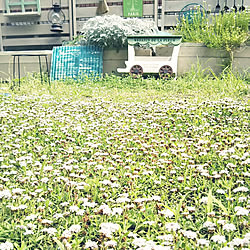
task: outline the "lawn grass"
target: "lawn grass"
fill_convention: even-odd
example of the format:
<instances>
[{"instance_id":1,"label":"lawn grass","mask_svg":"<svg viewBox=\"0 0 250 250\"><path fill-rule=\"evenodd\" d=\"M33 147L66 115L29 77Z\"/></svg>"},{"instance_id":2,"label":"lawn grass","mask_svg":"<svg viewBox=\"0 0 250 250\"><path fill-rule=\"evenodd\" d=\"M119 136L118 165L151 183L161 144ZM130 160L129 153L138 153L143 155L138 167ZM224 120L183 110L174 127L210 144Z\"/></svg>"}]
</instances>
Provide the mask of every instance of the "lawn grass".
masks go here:
<instances>
[{"instance_id":1,"label":"lawn grass","mask_svg":"<svg viewBox=\"0 0 250 250\"><path fill-rule=\"evenodd\" d=\"M108 76L98 81L73 82L69 81L41 85L39 78L31 77L23 79L20 89L16 87L11 91L8 86L1 85L1 92L8 92L12 96L0 95L0 249L179 249L222 249L247 248L250 242L248 219L249 211L249 87L248 76L236 76L230 73L224 74L220 77L209 77L197 68L187 75L176 80L165 81L158 79L137 79Z\"/></svg>"}]
</instances>

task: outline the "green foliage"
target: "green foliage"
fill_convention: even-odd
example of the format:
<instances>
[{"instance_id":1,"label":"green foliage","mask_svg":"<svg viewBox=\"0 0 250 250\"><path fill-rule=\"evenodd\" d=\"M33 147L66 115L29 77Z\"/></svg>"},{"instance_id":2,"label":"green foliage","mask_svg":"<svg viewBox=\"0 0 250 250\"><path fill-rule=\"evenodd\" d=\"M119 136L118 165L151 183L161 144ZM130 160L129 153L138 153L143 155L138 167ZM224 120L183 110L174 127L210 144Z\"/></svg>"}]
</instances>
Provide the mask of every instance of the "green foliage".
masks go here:
<instances>
[{"instance_id":1,"label":"green foliage","mask_svg":"<svg viewBox=\"0 0 250 250\"><path fill-rule=\"evenodd\" d=\"M144 34L151 34L156 32L157 30L153 21L149 21L136 18L129 19L125 19L121 17L114 15L108 15L106 16L97 16L86 21L83 26L81 30L81 35L84 37L83 42L93 44L101 47L112 48L116 48L118 49L127 46L127 35Z\"/></svg>"},{"instance_id":2,"label":"green foliage","mask_svg":"<svg viewBox=\"0 0 250 250\"><path fill-rule=\"evenodd\" d=\"M1 106L0 123L0 249L112 249L142 249L169 249L220 249L227 245L238 248L239 242L249 242L248 213L248 168L249 163L248 144L249 122L247 101L237 92L237 86L247 88L245 79L226 73L220 78L203 77L204 73L199 67L176 81L165 81L159 79L106 76L100 81L74 82L70 80L41 85L39 76L32 76L22 79L20 89L9 90L11 96L0 95Z\"/></svg>"},{"instance_id":3,"label":"green foliage","mask_svg":"<svg viewBox=\"0 0 250 250\"><path fill-rule=\"evenodd\" d=\"M234 50L243 44L249 39L248 24L250 20L250 16L248 12L243 12L239 13L231 12L232 13L221 14L214 16L210 16L208 17L199 13L195 14L191 23L187 18L183 18L178 24L175 30L183 36L183 41L190 42L195 42L204 43L207 47L226 50L229 54L232 63L233 58L233 54Z\"/></svg>"}]
</instances>

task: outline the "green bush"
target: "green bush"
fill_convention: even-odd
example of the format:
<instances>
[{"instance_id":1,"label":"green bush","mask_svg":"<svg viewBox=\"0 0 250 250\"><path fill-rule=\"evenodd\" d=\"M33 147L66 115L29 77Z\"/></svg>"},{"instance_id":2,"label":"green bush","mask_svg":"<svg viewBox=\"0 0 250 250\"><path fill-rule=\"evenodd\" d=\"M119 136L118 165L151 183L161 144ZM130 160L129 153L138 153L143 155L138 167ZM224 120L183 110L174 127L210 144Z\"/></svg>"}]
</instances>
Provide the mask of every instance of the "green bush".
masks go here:
<instances>
[{"instance_id":1,"label":"green bush","mask_svg":"<svg viewBox=\"0 0 250 250\"><path fill-rule=\"evenodd\" d=\"M188 18L184 18L177 24L176 31L183 35L183 41L190 42L199 42L204 43L207 47L221 49L225 50L229 53L231 64L233 60L233 54L236 48L240 47L243 44L249 39L249 35L248 26L250 19L250 14L244 11L244 12L237 13L233 12L224 14L219 14L215 16L210 16L202 15L198 12L193 16L192 23Z\"/></svg>"}]
</instances>

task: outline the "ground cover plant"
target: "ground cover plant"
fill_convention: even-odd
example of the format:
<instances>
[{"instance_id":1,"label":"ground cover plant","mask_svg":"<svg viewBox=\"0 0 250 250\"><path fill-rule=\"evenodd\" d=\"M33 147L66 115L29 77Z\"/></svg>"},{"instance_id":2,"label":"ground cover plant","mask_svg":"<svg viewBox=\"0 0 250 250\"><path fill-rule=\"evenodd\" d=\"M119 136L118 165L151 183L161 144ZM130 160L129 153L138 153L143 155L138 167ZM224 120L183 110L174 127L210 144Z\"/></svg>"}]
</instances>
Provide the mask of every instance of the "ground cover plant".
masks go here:
<instances>
[{"instance_id":1,"label":"ground cover plant","mask_svg":"<svg viewBox=\"0 0 250 250\"><path fill-rule=\"evenodd\" d=\"M54 83L50 86L40 84L40 80L34 78L24 79L19 90L8 91L12 96L0 95L0 249L236 249L248 249L250 239L248 219L249 209L249 107L247 102L248 88L246 78L239 78L229 73L214 80L192 72L181 80L165 82L161 80L122 78L111 76L97 82L74 83L70 82Z\"/></svg>"}]
</instances>

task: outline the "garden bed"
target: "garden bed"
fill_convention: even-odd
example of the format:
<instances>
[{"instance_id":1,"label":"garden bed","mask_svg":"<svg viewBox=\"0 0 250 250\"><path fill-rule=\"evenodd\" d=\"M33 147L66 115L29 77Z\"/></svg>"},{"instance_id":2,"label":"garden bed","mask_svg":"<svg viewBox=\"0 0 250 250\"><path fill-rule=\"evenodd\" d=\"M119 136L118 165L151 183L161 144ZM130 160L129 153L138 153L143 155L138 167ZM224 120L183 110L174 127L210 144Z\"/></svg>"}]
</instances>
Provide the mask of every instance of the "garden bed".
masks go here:
<instances>
[{"instance_id":1,"label":"garden bed","mask_svg":"<svg viewBox=\"0 0 250 250\"><path fill-rule=\"evenodd\" d=\"M2 104L0 116L0 230L0 249L7 249L60 249L205 249L222 249L227 246L232 247L247 247L250 242L248 226L249 203L247 194L249 190L249 149L248 104L244 101L247 96L248 87L245 79L239 79L231 73L215 80L203 76L201 71L194 71L182 79L166 81L149 79L122 78L111 76L96 82L89 81L84 84L76 84L68 80L64 83L56 82L51 85L40 85L40 78L29 78L22 82L20 89L4 89L10 95L0 95L0 100Z\"/></svg>"}]
</instances>

